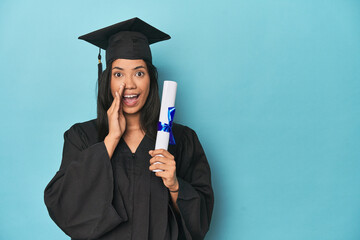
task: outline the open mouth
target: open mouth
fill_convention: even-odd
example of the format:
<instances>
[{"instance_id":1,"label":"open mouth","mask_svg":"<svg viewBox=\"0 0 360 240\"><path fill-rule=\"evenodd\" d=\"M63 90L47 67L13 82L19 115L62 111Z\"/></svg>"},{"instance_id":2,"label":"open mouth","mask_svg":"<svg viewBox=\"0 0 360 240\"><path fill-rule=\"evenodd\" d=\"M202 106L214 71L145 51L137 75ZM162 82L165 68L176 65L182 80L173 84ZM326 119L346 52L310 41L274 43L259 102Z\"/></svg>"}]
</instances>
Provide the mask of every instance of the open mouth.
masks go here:
<instances>
[{"instance_id":1,"label":"open mouth","mask_svg":"<svg viewBox=\"0 0 360 240\"><path fill-rule=\"evenodd\" d=\"M136 104L136 103L138 99L140 94L130 94L132 95L128 94L130 95L124 95L123 97L123 101L126 105L131 106L135 104Z\"/></svg>"}]
</instances>

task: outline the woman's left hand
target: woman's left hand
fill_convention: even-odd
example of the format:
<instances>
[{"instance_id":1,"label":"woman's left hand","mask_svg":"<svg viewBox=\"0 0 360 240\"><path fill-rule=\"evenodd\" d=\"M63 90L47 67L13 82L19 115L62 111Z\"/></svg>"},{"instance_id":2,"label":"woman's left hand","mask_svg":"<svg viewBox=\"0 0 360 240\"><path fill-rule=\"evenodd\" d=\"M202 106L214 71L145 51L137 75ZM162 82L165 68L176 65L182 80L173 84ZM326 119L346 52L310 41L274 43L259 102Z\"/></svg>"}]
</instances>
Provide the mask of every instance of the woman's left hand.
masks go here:
<instances>
[{"instance_id":1,"label":"woman's left hand","mask_svg":"<svg viewBox=\"0 0 360 240\"><path fill-rule=\"evenodd\" d=\"M173 155L171 154L166 150L162 149L157 149L159 150L155 150L149 151L149 153L152 157L150 160L150 165L149 169L150 171L158 169L162 170L164 171L155 172L155 175L162 178L164 185L171 191L177 191L179 187L179 186L176 175L176 163ZM155 162L159 162L163 164L155 164ZM163 155L161 156L156 156L158 155Z\"/></svg>"}]
</instances>

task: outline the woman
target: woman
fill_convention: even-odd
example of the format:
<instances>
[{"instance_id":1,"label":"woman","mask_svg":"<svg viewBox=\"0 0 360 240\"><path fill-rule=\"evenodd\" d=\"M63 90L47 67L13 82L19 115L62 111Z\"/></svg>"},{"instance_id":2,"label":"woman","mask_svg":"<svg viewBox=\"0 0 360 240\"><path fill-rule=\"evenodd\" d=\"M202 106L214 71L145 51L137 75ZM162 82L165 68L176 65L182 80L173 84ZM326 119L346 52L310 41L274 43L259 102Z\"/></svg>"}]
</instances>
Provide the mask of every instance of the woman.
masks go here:
<instances>
[{"instance_id":1,"label":"woman","mask_svg":"<svg viewBox=\"0 0 360 240\"><path fill-rule=\"evenodd\" d=\"M99 79L98 92L98 108L97 119L75 124L64 133L64 144L62 162L59 170L45 189L45 203L52 219L63 231L73 239L203 239L209 228L213 206L213 193L211 185L210 169L203 150L195 132L189 128L175 123L172 129L176 144L169 146L169 150L154 150L160 104L158 93L157 74L156 68L153 66L149 44L171 38L169 36L137 18L134 18L79 37L106 50L106 61L107 67ZM155 169L163 170L154 173Z\"/></svg>"}]
</instances>

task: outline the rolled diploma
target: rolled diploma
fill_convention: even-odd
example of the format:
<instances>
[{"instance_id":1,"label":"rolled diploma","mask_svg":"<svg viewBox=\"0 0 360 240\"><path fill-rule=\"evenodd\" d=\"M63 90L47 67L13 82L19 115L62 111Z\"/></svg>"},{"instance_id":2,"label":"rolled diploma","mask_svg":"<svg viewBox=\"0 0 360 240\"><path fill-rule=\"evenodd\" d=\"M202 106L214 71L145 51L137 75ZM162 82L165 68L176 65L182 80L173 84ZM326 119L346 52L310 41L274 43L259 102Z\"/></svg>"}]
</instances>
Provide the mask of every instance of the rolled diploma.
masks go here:
<instances>
[{"instance_id":1,"label":"rolled diploma","mask_svg":"<svg viewBox=\"0 0 360 240\"><path fill-rule=\"evenodd\" d=\"M168 115L168 108L170 107L174 107L175 105L176 93L177 87L177 83L173 81L164 81L162 96L160 112L159 118L159 122L169 124ZM167 150L168 148L170 134L167 132L162 131L158 131L157 134L155 146L155 150L159 149L163 149ZM157 169L152 171L154 172L159 172L164 170ZM153 164L161 164L160 162L156 162ZM158 155L161 156L163 155Z\"/></svg>"}]
</instances>

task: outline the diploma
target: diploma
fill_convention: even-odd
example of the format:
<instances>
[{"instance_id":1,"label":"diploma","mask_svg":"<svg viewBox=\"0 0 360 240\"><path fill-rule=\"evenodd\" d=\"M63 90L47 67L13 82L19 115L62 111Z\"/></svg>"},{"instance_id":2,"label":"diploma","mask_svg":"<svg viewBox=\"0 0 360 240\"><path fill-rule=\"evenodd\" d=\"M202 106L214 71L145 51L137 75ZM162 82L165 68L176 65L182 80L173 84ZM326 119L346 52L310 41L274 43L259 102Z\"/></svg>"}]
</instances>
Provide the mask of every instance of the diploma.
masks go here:
<instances>
[{"instance_id":1,"label":"diploma","mask_svg":"<svg viewBox=\"0 0 360 240\"><path fill-rule=\"evenodd\" d=\"M174 115L175 111L175 102L177 86L177 83L173 81L164 81L162 96L160 112L159 119L157 135L155 145L155 149L163 149L167 150L168 148L169 141L172 136L171 131L172 119ZM163 170L156 169L158 170L153 170L153 172L158 172ZM153 164L161 164L157 162Z\"/></svg>"}]
</instances>

